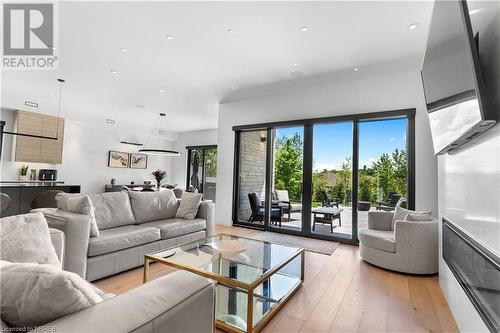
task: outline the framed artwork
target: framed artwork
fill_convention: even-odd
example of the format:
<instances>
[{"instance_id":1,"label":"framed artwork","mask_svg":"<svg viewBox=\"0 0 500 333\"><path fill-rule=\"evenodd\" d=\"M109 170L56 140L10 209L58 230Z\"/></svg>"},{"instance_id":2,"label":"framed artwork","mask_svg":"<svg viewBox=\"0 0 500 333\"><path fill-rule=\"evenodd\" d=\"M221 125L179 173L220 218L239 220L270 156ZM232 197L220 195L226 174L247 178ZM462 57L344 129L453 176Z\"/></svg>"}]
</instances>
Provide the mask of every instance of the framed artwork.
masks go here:
<instances>
[{"instance_id":1,"label":"framed artwork","mask_svg":"<svg viewBox=\"0 0 500 333\"><path fill-rule=\"evenodd\" d=\"M129 159L129 153L116 151L109 151L108 162L108 167L119 168L126 168L128 167Z\"/></svg>"},{"instance_id":2,"label":"framed artwork","mask_svg":"<svg viewBox=\"0 0 500 333\"><path fill-rule=\"evenodd\" d=\"M137 153L131 153L130 156L130 168L135 169L146 169L147 167L148 156L147 154Z\"/></svg>"}]
</instances>

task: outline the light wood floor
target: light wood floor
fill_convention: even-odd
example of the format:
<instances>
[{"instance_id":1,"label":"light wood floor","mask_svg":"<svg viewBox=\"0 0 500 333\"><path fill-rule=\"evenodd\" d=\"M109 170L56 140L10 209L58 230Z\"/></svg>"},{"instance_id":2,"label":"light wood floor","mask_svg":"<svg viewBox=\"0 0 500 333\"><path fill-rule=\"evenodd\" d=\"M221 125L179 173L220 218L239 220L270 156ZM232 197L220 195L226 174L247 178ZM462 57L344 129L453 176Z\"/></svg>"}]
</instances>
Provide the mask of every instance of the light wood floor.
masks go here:
<instances>
[{"instance_id":1,"label":"light wood floor","mask_svg":"<svg viewBox=\"0 0 500 333\"><path fill-rule=\"evenodd\" d=\"M417 332L459 332L439 286L437 276L419 276L400 274L378 268L364 262L359 258L358 247L343 244L330 256L306 252L306 264L304 284L267 325L262 332ZM142 268L138 268L99 281L95 284L105 291L117 294L123 293L142 284ZM217 226L217 231L239 235L249 235L261 232L249 229ZM157 278L174 270L154 263L151 267L151 278Z\"/></svg>"}]
</instances>

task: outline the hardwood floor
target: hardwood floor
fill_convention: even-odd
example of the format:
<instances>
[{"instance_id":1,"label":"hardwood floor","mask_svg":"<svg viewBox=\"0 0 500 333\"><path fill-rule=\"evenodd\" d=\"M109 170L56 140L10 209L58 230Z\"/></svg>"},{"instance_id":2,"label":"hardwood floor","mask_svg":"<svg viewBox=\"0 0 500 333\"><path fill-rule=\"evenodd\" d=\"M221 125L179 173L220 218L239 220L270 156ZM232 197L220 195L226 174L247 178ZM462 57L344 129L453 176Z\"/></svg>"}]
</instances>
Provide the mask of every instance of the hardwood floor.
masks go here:
<instances>
[{"instance_id":1,"label":"hardwood floor","mask_svg":"<svg viewBox=\"0 0 500 333\"><path fill-rule=\"evenodd\" d=\"M306 252L305 280L303 285L266 326L262 332L405 332L459 332L439 286L437 276L417 276L397 273L381 269L366 263L359 258L358 247L343 244L330 256ZM142 284L142 268L137 268L96 282L97 286L106 291L117 294L123 293ZM252 235L261 231L242 228L217 226L217 231L238 235ZM151 268L151 277L156 278L169 273L174 270L163 265L153 264Z\"/></svg>"}]
</instances>

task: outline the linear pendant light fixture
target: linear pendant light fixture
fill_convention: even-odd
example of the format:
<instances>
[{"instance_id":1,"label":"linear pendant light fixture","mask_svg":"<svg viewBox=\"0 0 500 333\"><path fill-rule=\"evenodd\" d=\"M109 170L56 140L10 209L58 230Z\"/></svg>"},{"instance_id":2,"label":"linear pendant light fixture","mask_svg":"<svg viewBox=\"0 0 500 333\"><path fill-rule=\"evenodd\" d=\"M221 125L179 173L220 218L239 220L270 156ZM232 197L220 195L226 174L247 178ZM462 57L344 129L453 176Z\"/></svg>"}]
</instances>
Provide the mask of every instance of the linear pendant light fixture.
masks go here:
<instances>
[{"instance_id":1,"label":"linear pendant light fixture","mask_svg":"<svg viewBox=\"0 0 500 333\"><path fill-rule=\"evenodd\" d=\"M159 149L161 140L159 138L158 141L158 149L149 149L147 148L143 149L139 149L139 153L144 153L149 155L168 156L180 156L180 153L177 151L163 149ZM159 133L165 133L162 129L162 122L166 115L165 113L161 113L159 114L160 118L160 128ZM154 133L154 128L153 131Z\"/></svg>"}]
</instances>

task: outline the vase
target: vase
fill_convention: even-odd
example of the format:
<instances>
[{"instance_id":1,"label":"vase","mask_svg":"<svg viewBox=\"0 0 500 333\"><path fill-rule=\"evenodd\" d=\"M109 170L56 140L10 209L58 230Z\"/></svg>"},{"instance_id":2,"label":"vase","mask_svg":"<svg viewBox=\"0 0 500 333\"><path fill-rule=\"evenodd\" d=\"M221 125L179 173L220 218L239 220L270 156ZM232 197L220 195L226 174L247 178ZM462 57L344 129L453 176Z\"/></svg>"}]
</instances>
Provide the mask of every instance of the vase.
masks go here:
<instances>
[{"instance_id":1,"label":"vase","mask_svg":"<svg viewBox=\"0 0 500 333\"><path fill-rule=\"evenodd\" d=\"M160 190L161 184L161 179L157 179L157 189Z\"/></svg>"},{"instance_id":2,"label":"vase","mask_svg":"<svg viewBox=\"0 0 500 333\"><path fill-rule=\"evenodd\" d=\"M20 175L19 178L20 181L28 181L28 176L26 175Z\"/></svg>"}]
</instances>

